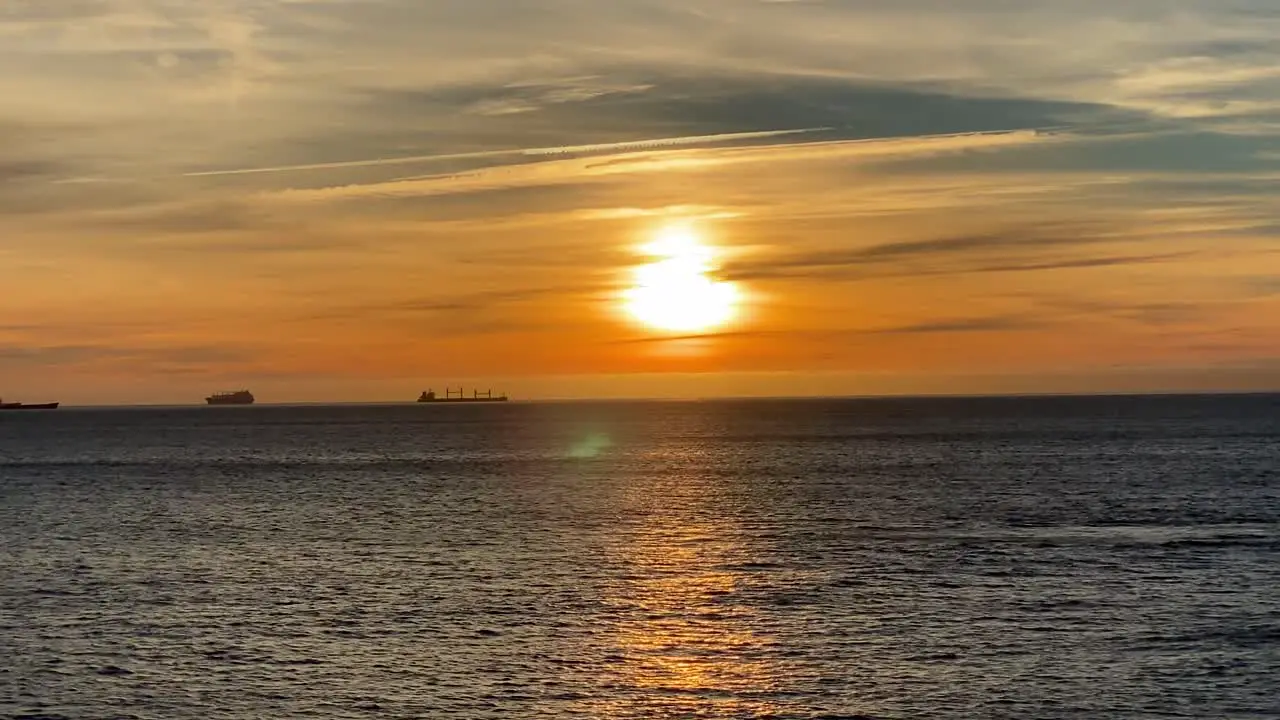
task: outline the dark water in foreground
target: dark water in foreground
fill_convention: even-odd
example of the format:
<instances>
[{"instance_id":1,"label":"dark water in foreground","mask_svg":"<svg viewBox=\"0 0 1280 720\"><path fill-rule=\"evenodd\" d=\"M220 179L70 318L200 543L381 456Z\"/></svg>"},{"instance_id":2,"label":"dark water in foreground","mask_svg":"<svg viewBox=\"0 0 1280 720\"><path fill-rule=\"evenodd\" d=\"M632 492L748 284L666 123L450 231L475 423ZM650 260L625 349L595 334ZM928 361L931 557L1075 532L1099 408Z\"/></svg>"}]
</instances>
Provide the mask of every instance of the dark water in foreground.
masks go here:
<instances>
[{"instance_id":1,"label":"dark water in foreground","mask_svg":"<svg viewBox=\"0 0 1280 720\"><path fill-rule=\"evenodd\" d=\"M657 403L443 407L278 407L76 411L0 415L0 715L57 718L648 718L693 717L1045 718L1280 718L1280 396L1255 397Z\"/></svg>"}]
</instances>

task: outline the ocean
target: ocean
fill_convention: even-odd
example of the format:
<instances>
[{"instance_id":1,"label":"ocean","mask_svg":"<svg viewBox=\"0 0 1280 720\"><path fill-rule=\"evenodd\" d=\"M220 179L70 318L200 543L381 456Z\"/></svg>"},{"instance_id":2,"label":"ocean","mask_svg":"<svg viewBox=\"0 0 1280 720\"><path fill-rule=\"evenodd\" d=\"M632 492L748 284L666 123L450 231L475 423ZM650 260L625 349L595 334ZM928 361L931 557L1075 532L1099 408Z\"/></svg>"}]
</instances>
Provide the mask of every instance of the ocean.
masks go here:
<instances>
[{"instance_id":1,"label":"ocean","mask_svg":"<svg viewBox=\"0 0 1280 720\"><path fill-rule=\"evenodd\" d=\"M0 414L0 715L27 719L472 718L1280 718L1280 396L1242 396L539 403L472 406L275 406L75 410Z\"/></svg>"}]
</instances>

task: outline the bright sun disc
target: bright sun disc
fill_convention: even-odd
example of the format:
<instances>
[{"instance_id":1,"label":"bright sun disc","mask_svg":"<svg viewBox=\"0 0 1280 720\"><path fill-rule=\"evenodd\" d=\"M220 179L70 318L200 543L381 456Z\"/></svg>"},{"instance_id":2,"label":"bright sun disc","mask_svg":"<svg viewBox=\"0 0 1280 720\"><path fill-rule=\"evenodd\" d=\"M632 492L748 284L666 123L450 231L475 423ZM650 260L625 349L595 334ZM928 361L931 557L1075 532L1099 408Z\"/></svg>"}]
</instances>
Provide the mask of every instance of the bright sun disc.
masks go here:
<instances>
[{"instance_id":1,"label":"bright sun disc","mask_svg":"<svg viewBox=\"0 0 1280 720\"><path fill-rule=\"evenodd\" d=\"M697 235L687 228L667 228L643 250L659 259L636 270L635 283L624 295L626 310L638 321L654 329L683 332L702 331L723 325L733 317L738 296L736 287L731 283L716 280L711 274L714 269L712 250L701 244Z\"/></svg>"}]
</instances>

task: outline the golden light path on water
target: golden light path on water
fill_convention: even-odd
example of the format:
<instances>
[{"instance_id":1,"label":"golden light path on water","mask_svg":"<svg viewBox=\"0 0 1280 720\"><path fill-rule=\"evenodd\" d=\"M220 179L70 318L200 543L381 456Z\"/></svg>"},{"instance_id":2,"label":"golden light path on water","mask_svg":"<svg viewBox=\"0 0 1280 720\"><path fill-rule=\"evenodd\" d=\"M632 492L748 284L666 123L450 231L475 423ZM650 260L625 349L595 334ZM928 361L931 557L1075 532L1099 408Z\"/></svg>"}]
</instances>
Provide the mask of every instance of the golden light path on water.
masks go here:
<instances>
[{"instance_id":1,"label":"golden light path on water","mask_svg":"<svg viewBox=\"0 0 1280 720\"><path fill-rule=\"evenodd\" d=\"M666 461L680 469L630 489L622 500L632 521L618 526L613 560L626 568L625 581L616 584L603 602L620 610L610 633L620 662L608 668L609 681L619 689L619 699L585 703L595 717L619 716L632 709L628 703L643 702L650 717L763 717L785 709L777 702L785 684L783 669L769 651L779 644L759 610L738 597L755 580L740 568L769 549L754 546L716 506L727 501L716 481L688 468L689 460L677 453Z\"/></svg>"},{"instance_id":2,"label":"golden light path on water","mask_svg":"<svg viewBox=\"0 0 1280 720\"><path fill-rule=\"evenodd\" d=\"M654 241L640 248L653 261L635 269L634 284L623 293L623 304L628 314L635 320L653 330L673 332L694 332L711 330L723 326L734 318L739 300L738 288L732 283L715 278L715 253L689 225L673 224L660 229Z\"/></svg>"}]
</instances>

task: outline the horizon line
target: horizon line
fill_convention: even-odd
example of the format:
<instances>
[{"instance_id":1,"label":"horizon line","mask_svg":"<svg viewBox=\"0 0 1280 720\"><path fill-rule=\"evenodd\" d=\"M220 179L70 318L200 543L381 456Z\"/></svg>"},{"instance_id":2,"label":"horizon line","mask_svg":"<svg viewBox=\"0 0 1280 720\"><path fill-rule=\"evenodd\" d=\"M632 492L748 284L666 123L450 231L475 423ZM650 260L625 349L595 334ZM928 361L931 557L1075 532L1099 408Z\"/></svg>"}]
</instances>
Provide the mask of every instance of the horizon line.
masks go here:
<instances>
[{"instance_id":1,"label":"horizon line","mask_svg":"<svg viewBox=\"0 0 1280 720\"><path fill-rule=\"evenodd\" d=\"M506 405L597 403L673 403L729 401L735 402L752 401L874 400L1019 399L1093 398L1194 397L1280 396L1280 388L1261 390L1201 390L1058 392L917 393L778 395L645 396L554 397L510 398ZM281 408L296 407L374 407L417 406L421 404L413 400L301 400L281 402L256 402L250 405L220 406L193 403L79 404L60 402L60 409L187 409L194 408L249 409L263 407Z\"/></svg>"}]
</instances>

